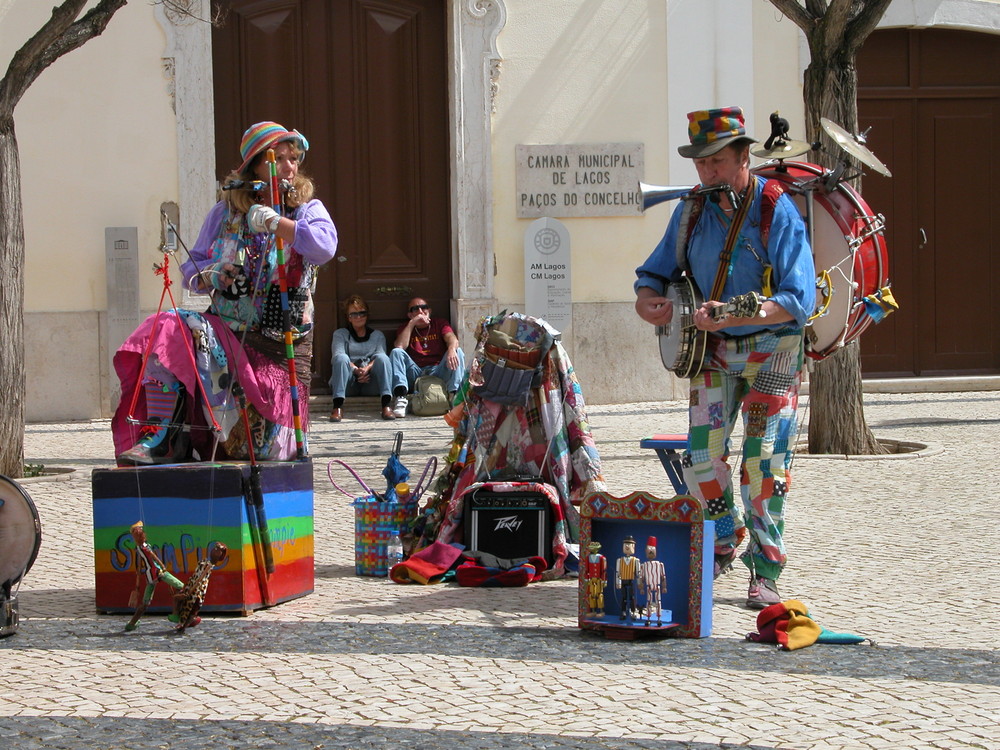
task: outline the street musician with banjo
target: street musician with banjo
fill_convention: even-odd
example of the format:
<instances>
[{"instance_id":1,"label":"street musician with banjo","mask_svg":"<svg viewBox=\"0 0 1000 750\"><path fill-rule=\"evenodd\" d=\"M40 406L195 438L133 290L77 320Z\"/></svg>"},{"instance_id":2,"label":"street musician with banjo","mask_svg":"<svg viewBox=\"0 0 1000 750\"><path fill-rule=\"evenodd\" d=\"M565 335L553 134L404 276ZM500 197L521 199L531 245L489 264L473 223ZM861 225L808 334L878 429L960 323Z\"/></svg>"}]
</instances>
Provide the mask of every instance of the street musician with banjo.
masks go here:
<instances>
[{"instance_id":1,"label":"street musician with banjo","mask_svg":"<svg viewBox=\"0 0 1000 750\"><path fill-rule=\"evenodd\" d=\"M692 159L702 184L685 196L673 214L664 237L637 271L635 312L648 323L680 331L685 342L674 371L690 379L689 443L682 462L689 491L703 502L707 517L715 521L715 576L731 567L742 541L749 535L748 545L739 557L751 573L746 605L757 610L781 601L776 582L785 564L784 511L796 430L796 412L804 358L804 329L816 303L815 269L806 227L791 197L780 193L765 195L765 182L751 172L749 148L756 140L747 136L742 108L730 107L689 113L689 143L678 148L680 155ZM742 507L737 507L728 460L732 431L741 412L745 431L741 468Z\"/></svg>"}]
</instances>

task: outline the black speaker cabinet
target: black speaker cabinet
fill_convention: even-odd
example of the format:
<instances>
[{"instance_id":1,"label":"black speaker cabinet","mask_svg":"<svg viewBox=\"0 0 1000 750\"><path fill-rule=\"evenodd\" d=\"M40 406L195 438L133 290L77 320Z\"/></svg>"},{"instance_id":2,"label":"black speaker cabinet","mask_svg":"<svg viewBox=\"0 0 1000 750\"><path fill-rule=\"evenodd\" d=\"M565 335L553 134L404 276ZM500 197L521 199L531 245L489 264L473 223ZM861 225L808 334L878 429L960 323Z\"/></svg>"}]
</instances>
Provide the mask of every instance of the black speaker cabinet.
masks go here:
<instances>
[{"instance_id":1,"label":"black speaker cabinet","mask_svg":"<svg viewBox=\"0 0 1000 750\"><path fill-rule=\"evenodd\" d=\"M552 512L549 497L537 491L497 491L478 489L466 496L463 510L465 541L468 550L486 552L505 559L515 559L536 556L544 557L550 567L553 562L552 539Z\"/></svg>"}]
</instances>

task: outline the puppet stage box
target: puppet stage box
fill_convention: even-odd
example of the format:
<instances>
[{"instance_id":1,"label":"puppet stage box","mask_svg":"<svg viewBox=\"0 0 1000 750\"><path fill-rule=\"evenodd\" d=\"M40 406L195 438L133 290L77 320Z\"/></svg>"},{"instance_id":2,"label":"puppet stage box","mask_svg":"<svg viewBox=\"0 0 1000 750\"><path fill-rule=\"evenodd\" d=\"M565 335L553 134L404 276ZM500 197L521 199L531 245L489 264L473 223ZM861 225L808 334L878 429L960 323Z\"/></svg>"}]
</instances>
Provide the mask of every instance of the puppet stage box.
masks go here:
<instances>
[{"instance_id":1,"label":"puppet stage box","mask_svg":"<svg viewBox=\"0 0 1000 750\"><path fill-rule=\"evenodd\" d=\"M714 521L705 520L700 502L687 494L664 500L640 491L621 498L604 493L592 493L585 498L580 508L580 567L578 624L580 628L601 631L607 638L633 639L641 635L656 633L676 637L700 638L711 635L714 558ZM657 538L657 559L665 565L666 591L661 600L663 623L646 626L644 618L621 621L620 593L615 586L616 562L622 554L623 542L629 536L635 540L635 556L641 561L646 560L646 541L651 535ZM606 561L606 583L603 615L594 615L588 607L588 581L584 571L591 541L599 542ZM636 600L641 607L645 605L645 596L639 592Z\"/></svg>"},{"instance_id":2,"label":"puppet stage box","mask_svg":"<svg viewBox=\"0 0 1000 750\"><path fill-rule=\"evenodd\" d=\"M251 475L250 463L196 463L94 470L92 479L96 591L96 607L99 612L130 612L129 599L136 587L135 548L129 529L136 521L143 520L148 541L169 571L185 582L213 541L228 545L227 558L213 571L202 611L227 611L244 613L309 594L314 590L313 503L313 469L311 460L258 463L264 507L255 504L248 489ZM172 589L160 582L147 612L169 612L172 607Z\"/></svg>"}]
</instances>

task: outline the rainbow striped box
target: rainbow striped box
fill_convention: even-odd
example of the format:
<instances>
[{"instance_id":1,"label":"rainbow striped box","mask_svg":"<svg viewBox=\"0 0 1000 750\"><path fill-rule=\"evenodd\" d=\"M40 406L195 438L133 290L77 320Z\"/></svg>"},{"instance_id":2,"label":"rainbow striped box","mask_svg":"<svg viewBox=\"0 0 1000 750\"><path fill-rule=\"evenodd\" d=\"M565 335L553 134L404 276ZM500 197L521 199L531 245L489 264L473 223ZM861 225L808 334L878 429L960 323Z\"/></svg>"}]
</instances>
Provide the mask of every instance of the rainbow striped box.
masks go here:
<instances>
[{"instance_id":1,"label":"rainbow striped box","mask_svg":"<svg viewBox=\"0 0 1000 750\"><path fill-rule=\"evenodd\" d=\"M269 462L259 464L264 503L263 520L243 490L249 483L251 466L246 463L198 463L94 470L92 478L96 598L96 607L99 612L130 612L129 599L136 587L135 550L129 527L142 519L148 540L169 571L185 582L212 542L226 543L229 551L221 566L213 571L202 612L227 611L246 613L309 594L314 590L313 466L310 460L298 462ZM160 583L147 612L169 612L172 607L172 589ZM273 572L267 573L266 550L272 552Z\"/></svg>"}]
</instances>

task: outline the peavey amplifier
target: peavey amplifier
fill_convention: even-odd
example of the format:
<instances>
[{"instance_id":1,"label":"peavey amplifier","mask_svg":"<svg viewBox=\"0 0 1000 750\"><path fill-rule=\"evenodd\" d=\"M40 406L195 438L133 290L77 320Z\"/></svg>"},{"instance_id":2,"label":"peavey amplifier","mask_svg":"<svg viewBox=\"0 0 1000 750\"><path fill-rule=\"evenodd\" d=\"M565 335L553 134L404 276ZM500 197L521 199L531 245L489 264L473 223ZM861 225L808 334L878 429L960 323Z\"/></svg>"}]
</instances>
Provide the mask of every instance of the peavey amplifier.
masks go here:
<instances>
[{"instance_id":1,"label":"peavey amplifier","mask_svg":"<svg viewBox=\"0 0 1000 750\"><path fill-rule=\"evenodd\" d=\"M536 556L544 557L548 565L553 564L552 539L552 511L549 498L542 493L531 490L498 492L479 488L466 496L463 510L465 541L468 550L487 552L501 558L514 559Z\"/></svg>"}]
</instances>

